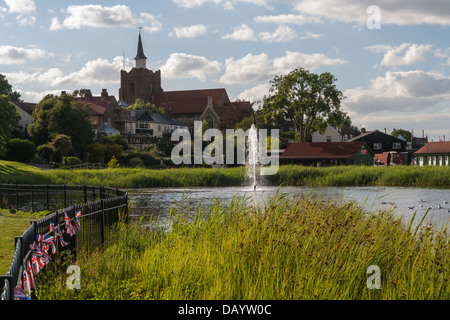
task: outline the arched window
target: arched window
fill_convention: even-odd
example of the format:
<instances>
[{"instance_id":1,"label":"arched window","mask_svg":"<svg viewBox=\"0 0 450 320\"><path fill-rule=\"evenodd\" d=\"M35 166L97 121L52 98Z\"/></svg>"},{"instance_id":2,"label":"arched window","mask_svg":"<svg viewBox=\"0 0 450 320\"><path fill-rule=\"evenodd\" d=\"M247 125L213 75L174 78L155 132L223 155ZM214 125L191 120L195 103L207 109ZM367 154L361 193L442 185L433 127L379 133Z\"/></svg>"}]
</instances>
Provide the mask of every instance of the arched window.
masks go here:
<instances>
[{"instance_id":1,"label":"arched window","mask_svg":"<svg viewBox=\"0 0 450 320\"><path fill-rule=\"evenodd\" d=\"M209 129L210 128L214 128L214 121L211 116L208 116L206 120L208 124Z\"/></svg>"}]
</instances>

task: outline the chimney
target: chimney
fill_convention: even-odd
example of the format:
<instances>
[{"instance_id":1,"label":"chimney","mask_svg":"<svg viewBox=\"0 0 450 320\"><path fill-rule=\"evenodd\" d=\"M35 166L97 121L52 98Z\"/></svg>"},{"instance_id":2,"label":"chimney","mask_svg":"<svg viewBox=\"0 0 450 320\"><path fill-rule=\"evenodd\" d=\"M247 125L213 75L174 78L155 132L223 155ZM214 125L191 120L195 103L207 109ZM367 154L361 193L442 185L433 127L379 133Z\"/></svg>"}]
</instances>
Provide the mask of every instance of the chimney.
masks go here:
<instances>
[{"instance_id":1,"label":"chimney","mask_svg":"<svg viewBox=\"0 0 450 320\"><path fill-rule=\"evenodd\" d=\"M213 104L212 101L212 97L210 96L208 96L207 102L207 106L211 106L212 108Z\"/></svg>"},{"instance_id":2,"label":"chimney","mask_svg":"<svg viewBox=\"0 0 450 320\"><path fill-rule=\"evenodd\" d=\"M85 94L85 100L91 100L92 96L92 94L90 89L86 89Z\"/></svg>"},{"instance_id":3,"label":"chimney","mask_svg":"<svg viewBox=\"0 0 450 320\"><path fill-rule=\"evenodd\" d=\"M66 95L66 91L61 91L61 96L62 96Z\"/></svg>"},{"instance_id":4,"label":"chimney","mask_svg":"<svg viewBox=\"0 0 450 320\"><path fill-rule=\"evenodd\" d=\"M103 100L106 100L107 99L109 95L107 89L102 89L102 91L101 96Z\"/></svg>"},{"instance_id":5,"label":"chimney","mask_svg":"<svg viewBox=\"0 0 450 320\"><path fill-rule=\"evenodd\" d=\"M361 132L362 134L366 133L366 129L363 127L362 129L361 127Z\"/></svg>"}]
</instances>

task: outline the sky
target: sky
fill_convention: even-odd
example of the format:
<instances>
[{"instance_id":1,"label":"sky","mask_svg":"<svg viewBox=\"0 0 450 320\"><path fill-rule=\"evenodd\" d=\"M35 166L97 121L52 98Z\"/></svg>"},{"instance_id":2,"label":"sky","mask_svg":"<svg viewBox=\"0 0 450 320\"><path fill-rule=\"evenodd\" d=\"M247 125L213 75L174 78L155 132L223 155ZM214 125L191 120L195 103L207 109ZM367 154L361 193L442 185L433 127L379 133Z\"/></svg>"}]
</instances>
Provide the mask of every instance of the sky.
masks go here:
<instances>
[{"instance_id":1,"label":"sky","mask_svg":"<svg viewBox=\"0 0 450 320\"><path fill-rule=\"evenodd\" d=\"M430 141L450 140L450 3L446 0L188 0L81 1L61 0L0 0L0 74L4 74L15 90L20 92L24 101L37 103L47 94L58 94L63 90L69 92L79 89L90 89L94 95L99 95L104 88L118 99L121 69L130 70L134 65L140 26L148 69L162 72L162 86L165 91L218 88L225 88L231 100L242 99L257 102L269 94L270 82L276 75L283 75L298 67L317 73L329 72L335 76L337 88L344 93L343 110L348 113L355 125L371 130L390 132L394 129L412 130L416 137L428 136Z\"/></svg>"}]
</instances>

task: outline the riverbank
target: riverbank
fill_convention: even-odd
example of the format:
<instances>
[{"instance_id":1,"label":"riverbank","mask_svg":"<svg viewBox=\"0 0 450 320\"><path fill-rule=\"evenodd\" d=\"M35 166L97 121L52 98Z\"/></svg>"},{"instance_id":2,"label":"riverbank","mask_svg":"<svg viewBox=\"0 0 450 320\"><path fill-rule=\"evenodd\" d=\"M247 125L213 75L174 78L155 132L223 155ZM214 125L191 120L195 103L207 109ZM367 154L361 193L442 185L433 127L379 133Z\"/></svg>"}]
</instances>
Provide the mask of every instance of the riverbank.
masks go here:
<instances>
[{"instance_id":1,"label":"riverbank","mask_svg":"<svg viewBox=\"0 0 450 320\"><path fill-rule=\"evenodd\" d=\"M99 170L57 170L43 171L33 167L13 162L0 161L0 183L23 184L61 184L84 185L100 185L121 188L189 187L200 187L241 186L246 184L246 177L247 169L242 167L222 169L204 168L178 168L157 170L153 169L131 169L123 168ZM390 186L450 188L450 167L419 167L401 166L379 167L353 166L327 167L316 168L290 165L291 166L280 166L277 175L263 177L259 182L260 185L313 186Z\"/></svg>"},{"instance_id":2,"label":"riverbank","mask_svg":"<svg viewBox=\"0 0 450 320\"><path fill-rule=\"evenodd\" d=\"M37 298L42 299L139 299L246 300L335 299L339 300L404 299L447 299L450 295L450 253L447 235L443 232L435 232L428 225L420 230L410 227L388 213L369 215L353 204L339 205L333 202L322 203L306 198L289 199L276 196L264 206L254 207L236 200L224 203L218 202L206 210L199 211L195 217L189 217L174 207L171 227L166 233L166 226L160 227L155 224L144 231L138 224L118 226L111 241L105 247L90 254L79 252L76 263L81 269L81 290L68 290L65 286L67 275L58 269L54 272L50 269L37 278ZM373 271L367 273L368 266L376 266L380 269L381 290L367 288L367 281Z\"/></svg>"}]
</instances>

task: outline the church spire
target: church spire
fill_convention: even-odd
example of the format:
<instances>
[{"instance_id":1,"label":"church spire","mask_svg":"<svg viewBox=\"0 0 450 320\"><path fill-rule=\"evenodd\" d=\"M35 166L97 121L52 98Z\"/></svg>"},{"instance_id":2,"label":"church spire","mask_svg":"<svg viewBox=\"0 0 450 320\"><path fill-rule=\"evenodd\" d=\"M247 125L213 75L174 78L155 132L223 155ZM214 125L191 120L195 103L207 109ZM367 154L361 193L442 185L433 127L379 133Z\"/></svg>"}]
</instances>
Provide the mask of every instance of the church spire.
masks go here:
<instances>
[{"instance_id":1,"label":"church spire","mask_svg":"<svg viewBox=\"0 0 450 320\"><path fill-rule=\"evenodd\" d=\"M146 68L146 62L147 58L144 53L143 48L141 37L141 28L142 30L141 26L139 29L139 33L138 44L137 54L135 58L136 64L136 68Z\"/></svg>"}]
</instances>

